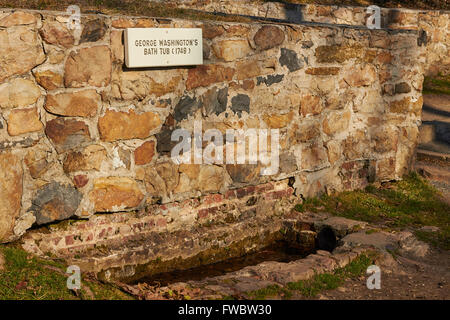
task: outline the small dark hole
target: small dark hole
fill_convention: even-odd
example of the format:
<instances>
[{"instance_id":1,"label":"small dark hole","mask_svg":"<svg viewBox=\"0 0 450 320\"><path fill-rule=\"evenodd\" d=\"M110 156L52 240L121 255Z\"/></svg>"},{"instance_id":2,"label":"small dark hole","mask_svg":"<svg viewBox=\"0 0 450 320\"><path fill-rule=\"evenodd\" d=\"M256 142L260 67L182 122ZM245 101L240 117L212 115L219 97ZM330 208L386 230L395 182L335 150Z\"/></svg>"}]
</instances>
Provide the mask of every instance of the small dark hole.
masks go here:
<instances>
[{"instance_id":1,"label":"small dark hole","mask_svg":"<svg viewBox=\"0 0 450 320\"><path fill-rule=\"evenodd\" d=\"M318 234L316 240L316 245L317 249L321 250L325 250L330 252L334 250L336 248L337 244L337 240L335 235L332 229L327 227L324 227Z\"/></svg>"}]
</instances>

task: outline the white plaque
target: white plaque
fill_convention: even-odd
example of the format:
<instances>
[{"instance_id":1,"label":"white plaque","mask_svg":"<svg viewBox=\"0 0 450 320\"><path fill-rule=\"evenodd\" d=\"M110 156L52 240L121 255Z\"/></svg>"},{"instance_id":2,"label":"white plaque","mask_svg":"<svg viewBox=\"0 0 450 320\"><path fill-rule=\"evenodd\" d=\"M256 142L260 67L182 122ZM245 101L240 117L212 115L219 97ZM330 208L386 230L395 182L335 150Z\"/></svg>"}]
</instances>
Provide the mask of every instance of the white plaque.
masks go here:
<instances>
[{"instance_id":1,"label":"white plaque","mask_svg":"<svg viewBox=\"0 0 450 320\"><path fill-rule=\"evenodd\" d=\"M199 65L203 64L202 29L198 28L130 28L125 30L125 60L127 68L150 67L180 66L191 65Z\"/></svg>"}]
</instances>

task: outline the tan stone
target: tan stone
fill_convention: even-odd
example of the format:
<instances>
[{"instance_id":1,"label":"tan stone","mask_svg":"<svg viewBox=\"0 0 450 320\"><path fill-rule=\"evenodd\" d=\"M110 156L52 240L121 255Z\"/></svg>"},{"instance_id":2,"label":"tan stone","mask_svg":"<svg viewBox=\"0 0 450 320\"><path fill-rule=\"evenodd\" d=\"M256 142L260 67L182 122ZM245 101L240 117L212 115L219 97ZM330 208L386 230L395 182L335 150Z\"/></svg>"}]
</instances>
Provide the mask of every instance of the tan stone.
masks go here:
<instances>
[{"instance_id":1,"label":"tan stone","mask_svg":"<svg viewBox=\"0 0 450 320\"><path fill-rule=\"evenodd\" d=\"M186 83L186 89L189 90L199 87L205 87L211 84L220 82L229 81L233 78L235 71L233 68L225 67L221 65L200 65L195 68L189 69L188 73L188 77Z\"/></svg>"},{"instance_id":2,"label":"tan stone","mask_svg":"<svg viewBox=\"0 0 450 320\"><path fill-rule=\"evenodd\" d=\"M305 72L306 74L323 76L326 75L336 75L339 73L340 69L339 67L320 67L316 68L308 68Z\"/></svg>"},{"instance_id":3,"label":"tan stone","mask_svg":"<svg viewBox=\"0 0 450 320\"><path fill-rule=\"evenodd\" d=\"M94 210L97 212L112 212L135 208L138 207L144 198L143 194L140 190L138 184L133 179L126 177L107 177L95 179L93 189L89 194L89 198L94 204Z\"/></svg>"},{"instance_id":4,"label":"tan stone","mask_svg":"<svg viewBox=\"0 0 450 320\"><path fill-rule=\"evenodd\" d=\"M334 164L340 159L342 155L342 151L341 142L337 140L331 140L327 142L325 147L326 147L328 156L328 160L332 166Z\"/></svg>"},{"instance_id":5,"label":"tan stone","mask_svg":"<svg viewBox=\"0 0 450 320\"><path fill-rule=\"evenodd\" d=\"M115 30L111 31L111 44L112 58L114 62L123 62L124 60L124 45L122 40L123 38L123 31L119 30Z\"/></svg>"},{"instance_id":6,"label":"tan stone","mask_svg":"<svg viewBox=\"0 0 450 320\"><path fill-rule=\"evenodd\" d=\"M250 29L248 26L240 25L231 25L233 26L229 26L226 30L227 35L230 37L246 37L250 31Z\"/></svg>"},{"instance_id":7,"label":"tan stone","mask_svg":"<svg viewBox=\"0 0 450 320\"><path fill-rule=\"evenodd\" d=\"M103 162L107 160L107 153L104 147L97 145L90 145L80 152L69 152L66 156L64 160L63 167L65 172L67 173L79 171L86 171L93 170L100 171Z\"/></svg>"},{"instance_id":8,"label":"tan stone","mask_svg":"<svg viewBox=\"0 0 450 320\"><path fill-rule=\"evenodd\" d=\"M347 68L344 78L345 82L350 86L355 87L368 86L375 82L377 75L375 68L371 65L367 64L363 66L355 66L353 65Z\"/></svg>"},{"instance_id":9,"label":"tan stone","mask_svg":"<svg viewBox=\"0 0 450 320\"><path fill-rule=\"evenodd\" d=\"M241 61L237 63L236 71L237 75L237 80L243 80L256 77L257 76L269 74L274 72L276 63L276 60L269 59L265 61L258 61L260 60L247 60Z\"/></svg>"},{"instance_id":10,"label":"tan stone","mask_svg":"<svg viewBox=\"0 0 450 320\"><path fill-rule=\"evenodd\" d=\"M320 98L320 97L313 95L305 95L301 97L300 103L299 114L306 116L310 114L315 115L320 114L323 108L323 104Z\"/></svg>"},{"instance_id":11,"label":"tan stone","mask_svg":"<svg viewBox=\"0 0 450 320\"><path fill-rule=\"evenodd\" d=\"M219 41L213 45L213 49L217 57L222 59L228 62L243 58L250 54L252 51L247 40L223 40Z\"/></svg>"},{"instance_id":12,"label":"tan stone","mask_svg":"<svg viewBox=\"0 0 450 320\"><path fill-rule=\"evenodd\" d=\"M33 148L25 155L24 161L29 170L30 174L32 178L36 179L46 172L50 164L47 160L47 155L49 150L38 148Z\"/></svg>"},{"instance_id":13,"label":"tan stone","mask_svg":"<svg viewBox=\"0 0 450 320\"><path fill-rule=\"evenodd\" d=\"M122 29L131 28L135 27L135 23L133 20L129 19L119 18L120 19L113 20L112 23L112 27Z\"/></svg>"},{"instance_id":14,"label":"tan stone","mask_svg":"<svg viewBox=\"0 0 450 320\"><path fill-rule=\"evenodd\" d=\"M9 108L22 107L30 105L35 103L41 95L39 88L30 80L20 78L16 78L7 83L0 85L0 108Z\"/></svg>"},{"instance_id":15,"label":"tan stone","mask_svg":"<svg viewBox=\"0 0 450 320\"><path fill-rule=\"evenodd\" d=\"M82 87L87 85L99 87L106 86L110 83L111 75L111 56L110 49L106 46L95 46L97 47L83 48L76 52L72 52L68 58L65 65L65 76L64 81L66 87Z\"/></svg>"},{"instance_id":16,"label":"tan stone","mask_svg":"<svg viewBox=\"0 0 450 320\"><path fill-rule=\"evenodd\" d=\"M294 136L296 143L305 142L315 139L320 137L320 122L315 120L313 121L305 121L298 125L296 124L293 128L294 132Z\"/></svg>"},{"instance_id":17,"label":"tan stone","mask_svg":"<svg viewBox=\"0 0 450 320\"><path fill-rule=\"evenodd\" d=\"M409 110L411 102L410 97L405 97L403 99L391 102L389 108L390 112L397 113L407 113Z\"/></svg>"},{"instance_id":18,"label":"tan stone","mask_svg":"<svg viewBox=\"0 0 450 320\"><path fill-rule=\"evenodd\" d=\"M45 61L45 55L37 33L35 30L20 26L15 28L14 32L10 32L9 30L0 30L0 83L10 76L23 74Z\"/></svg>"},{"instance_id":19,"label":"tan stone","mask_svg":"<svg viewBox=\"0 0 450 320\"><path fill-rule=\"evenodd\" d=\"M225 30L224 29L222 26L208 23L206 23L201 26L203 33L203 37L206 39L212 39L223 34Z\"/></svg>"},{"instance_id":20,"label":"tan stone","mask_svg":"<svg viewBox=\"0 0 450 320\"><path fill-rule=\"evenodd\" d=\"M137 165L143 165L148 163L151 162L155 154L155 145L154 141L149 141L145 142L139 147L134 151L135 163Z\"/></svg>"},{"instance_id":21,"label":"tan stone","mask_svg":"<svg viewBox=\"0 0 450 320\"><path fill-rule=\"evenodd\" d=\"M323 132L330 136L342 132L348 129L350 121L351 115L350 111L347 111L343 113L339 112L334 112L334 111L327 115L327 116L323 121Z\"/></svg>"},{"instance_id":22,"label":"tan stone","mask_svg":"<svg viewBox=\"0 0 450 320\"><path fill-rule=\"evenodd\" d=\"M346 138L343 143L343 152L348 160L352 160L359 159L370 155L370 148L368 148L370 141L366 134L363 130L358 130L354 133L353 133Z\"/></svg>"},{"instance_id":23,"label":"tan stone","mask_svg":"<svg viewBox=\"0 0 450 320\"><path fill-rule=\"evenodd\" d=\"M292 121L293 117L293 113L291 111L290 113L284 114L281 115L277 114L264 115L264 121L267 125L268 127L273 129L277 129L285 127Z\"/></svg>"},{"instance_id":24,"label":"tan stone","mask_svg":"<svg viewBox=\"0 0 450 320\"><path fill-rule=\"evenodd\" d=\"M50 70L47 70L43 71L38 71L34 72L34 77L35 75L36 80L44 89L48 90L52 90L63 87L64 86L63 82L63 78L61 74L54 72Z\"/></svg>"},{"instance_id":25,"label":"tan stone","mask_svg":"<svg viewBox=\"0 0 450 320\"><path fill-rule=\"evenodd\" d=\"M48 112L59 115L66 116L92 117L96 115L98 109L101 104L101 96L94 90L85 90L81 91L47 95L45 108Z\"/></svg>"},{"instance_id":26,"label":"tan stone","mask_svg":"<svg viewBox=\"0 0 450 320\"><path fill-rule=\"evenodd\" d=\"M201 192L215 192L219 191L222 187L224 183L224 171L222 167L211 165L205 165L200 168L198 179L198 185Z\"/></svg>"},{"instance_id":27,"label":"tan stone","mask_svg":"<svg viewBox=\"0 0 450 320\"><path fill-rule=\"evenodd\" d=\"M395 158L388 158L386 159L382 159L377 162L376 169L376 174L377 180L382 180L380 181L387 180L391 180L395 178L395 174L396 164Z\"/></svg>"},{"instance_id":28,"label":"tan stone","mask_svg":"<svg viewBox=\"0 0 450 320\"><path fill-rule=\"evenodd\" d=\"M332 63L336 62L341 63L353 58L359 58L364 56L364 49L359 45L333 45L329 46L320 46L316 48L315 53L316 58L318 63Z\"/></svg>"},{"instance_id":29,"label":"tan stone","mask_svg":"<svg viewBox=\"0 0 450 320\"><path fill-rule=\"evenodd\" d=\"M159 115L153 112L147 112L140 114L136 114L134 110L130 110L129 112L118 112L108 109L103 117L99 118L98 127L102 141L114 141L124 139L144 139L150 136L151 132L158 127L161 123Z\"/></svg>"},{"instance_id":30,"label":"tan stone","mask_svg":"<svg viewBox=\"0 0 450 320\"><path fill-rule=\"evenodd\" d=\"M397 150L398 136L398 131L396 128L389 126L385 126L383 127L378 127L372 135L372 138L375 144L374 150L379 153L389 152Z\"/></svg>"},{"instance_id":31,"label":"tan stone","mask_svg":"<svg viewBox=\"0 0 450 320\"><path fill-rule=\"evenodd\" d=\"M75 39L71 32L67 28L64 23L61 23L57 21L51 20L47 20L43 22L43 26L40 30L40 33L44 41L48 43L66 48L69 48L73 46Z\"/></svg>"},{"instance_id":32,"label":"tan stone","mask_svg":"<svg viewBox=\"0 0 450 320\"><path fill-rule=\"evenodd\" d=\"M282 44L285 38L284 32L278 27L274 26L262 26L256 33L254 37L254 41L259 50L266 50L278 46Z\"/></svg>"},{"instance_id":33,"label":"tan stone","mask_svg":"<svg viewBox=\"0 0 450 320\"><path fill-rule=\"evenodd\" d=\"M20 160L17 156L9 152L2 152L0 155L0 244L6 241L14 234L13 231L15 223L20 213L23 188L22 183L23 172Z\"/></svg>"},{"instance_id":34,"label":"tan stone","mask_svg":"<svg viewBox=\"0 0 450 320\"><path fill-rule=\"evenodd\" d=\"M27 25L36 23L36 17L32 14L20 11L16 11L0 20L0 27L8 27L22 25Z\"/></svg>"},{"instance_id":35,"label":"tan stone","mask_svg":"<svg viewBox=\"0 0 450 320\"><path fill-rule=\"evenodd\" d=\"M325 165L328 159L326 149L319 143L314 143L303 147L301 160L302 162L302 169L308 170L317 168L321 167Z\"/></svg>"},{"instance_id":36,"label":"tan stone","mask_svg":"<svg viewBox=\"0 0 450 320\"><path fill-rule=\"evenodd\" d=\"M10 114L8 120L8 133L12 136L14 136L32 132L39 131L43 130L43 125L40 120L38 113L37 108L33 108L29 109L13 109Z\"/></svg>"}]
</instances>

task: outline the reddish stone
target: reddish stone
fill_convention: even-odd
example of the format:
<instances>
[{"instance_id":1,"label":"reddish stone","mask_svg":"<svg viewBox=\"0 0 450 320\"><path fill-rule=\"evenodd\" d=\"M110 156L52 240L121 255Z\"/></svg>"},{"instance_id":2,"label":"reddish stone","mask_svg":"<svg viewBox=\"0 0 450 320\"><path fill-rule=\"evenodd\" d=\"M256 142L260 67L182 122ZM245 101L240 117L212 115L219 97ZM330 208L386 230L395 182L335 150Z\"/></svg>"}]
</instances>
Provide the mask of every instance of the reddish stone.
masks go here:
<instances>
[{"instance_id":1,"label":"reddish stone","mask_svg":"<svg viewBox=\"0 0 450 320\"><path fill-rule=\"evenodd\" d=\"M144 143L134 151L135 160L135 164L138 165L143 165L148 163L151 162L155 153L155 145L154 141L148 141Z\"/></svg>"},{"instance_id":2,"label":"reddish stone","mask_svg":"<svg viewBox=\"0 0 450 320\"><path fill-rule=\"evenodd\" d=\"M189 90L199 87L203 86L205 87L211 84L220 82L229 81L233 78L235 71L233 68L225 67L221 65L201 65L189 70L188 73L188 77L186 83L186 89Z\"/></svg>"},{"instance_id":3,"label":"reddish stone","mask_svg":"<svg viewBox=\"0 0 450 320\"><path fill-rule=\"evenodd\" d=\"M88 182L89 180L87 176L85 175L75 175L73 181L74 179L74 184L77 188L81 188L85 186Z\"/></svg>"}]
</instances>

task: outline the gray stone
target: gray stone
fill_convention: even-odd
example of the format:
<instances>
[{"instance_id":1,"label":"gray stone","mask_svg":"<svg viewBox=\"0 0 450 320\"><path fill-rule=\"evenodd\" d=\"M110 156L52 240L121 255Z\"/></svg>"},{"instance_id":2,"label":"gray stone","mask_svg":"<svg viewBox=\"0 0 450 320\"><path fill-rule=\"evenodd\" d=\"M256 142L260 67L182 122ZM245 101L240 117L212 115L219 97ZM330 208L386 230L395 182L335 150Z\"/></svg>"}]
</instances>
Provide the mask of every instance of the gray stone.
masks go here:
<instances>
[{"instance_id":1,"label":"gray stone","mask_svg":"<svg viewBox=\"0 0 450 320\"><path fill-rule=\"evenodd\" d=\"M217 89L217 87L214 87L206 92L203 98L203 105L205 109L207 115L214 114L218 115L226 110L228 99L228 88Z\"/></svg>"},{"instance_id":2,"label":"gray stone","mask_svg":"<svg viewBox=\"0 0 450 320\"><path fill-rule=\"evenodd\" d=\"M314 225L317 230L320 230L326 227L328 227L333 230L337 237L343 237L348 234L353 232L356 230L364 228L367 224L366 222L358 221L345 218L341 217L334 216L327 219L323 221L315 222Z\"/></svg>"},{"instance_id":3,"label":"gray stone","mask_svg":"<svg viewBox=\"0 0 450 320\"><path fill-rule=\"evenodd\" d=\"M281 55L279 59L279 61L282 66L286 66L289 70L291 72L297 71L303 67L303 63L298 57L296 52L292 50L284 48L281 48Z\"/></svg>"},{"instance_id":4,"label":"gray stone","mask_svg":"<svg viewBox=\"0 0 450 320\"><path fill-rule=\"evenodd\" d=\"M86 23L85 23L83 31L80 39L80 43L89 42L95 42L103 38L106 33L107 29L106 24L100 19L95 19L97 20L92 20Z\"/></svg>"},{"instance_id":5,"label":"gray stone","mask_svg":"<svg viewBox=\"0 0 450 320\"><path fill-rule=\"evenodd\" d=\"M202 104L197 99L189 97L190 96L183 96L175 107L174 112L174 118L176 121L180 121L184 119L188 118L189 115L193 115L197 110L201 108Z\"/></svg>"},{"instance_id":6,"label":"gray stone","mask_svg":"<svg viewBox=\"0 0 450 320\"><path fill-rule=\"evenodd\" d=\"M169 154L175 145L178 144L178 141L172 141L171 138L172 133L175 129L168 126L163 126L160 132L155 135L155 136L157 140L157 144L156 148L158 153L161 154Z\"/></svg>"},{"instance_id":7,"label":"gray stone","mask_svg":"<svg viewBox=\"0 0 450 320\"><path fill-rule=\"evenodd\" d=\"M286 173L290 173L294 172L298 170L296 159L296 157L291 153L284 153L280 155L280 166L281 172Z\"/></svg>"},{"instance_id":8,"label":"gray stone","mask_svg":"<svg viewBox=\"0 0 450 320\"><path fill-rule=\"evenodd\" d=\"M411 88L409 84L405 82L403 82L395 85L395 93L398 94L407 93L411 92Z\"/></svg>"},{"instance_id":9,"label":"gray stone","mask_svg":"<svg viewBox=\"0 0 450 320\"><path fill-rule=\"evenodd\" d=\"M51 182L40 189L32 201L32 205L29 210L33 212L36 218L36 224L40 225L49 223L54 221L67 219L74 215L82 199L82 194L74 187L70 185L66 186L56 182Z\"/></svg>"},{"instance_id":10,"label":"gray stone","mask_svg":"<svg viewBox=\"0 0 450 320\"><path fill-rule=\"evenodd\" d=\"M266 77L257 77L257 85L259 85L263 83L267 85L265 86L269 86L275 83L278 83L282 81L284 77L284 75L283 74L280 74L276 75L269 75Z\"/></svg>"},{"instance_id":11,"label":"gray stone","mask_svg":"<svg viewBox=\"0 0 450 320\"><path fill-rule=\"evenodd\" d=\"M384 232L379 232L368 234L365 232L356 232L358 233L353 233L346 236L341 240L344 246L356 247L361 246L369 246L377 248L383 250L395 250L399 248L397 239L392 235L388 233Z\"/></svg>"},{"instance_id":12,"label":"gray stone","mask_svg":"<svg viewBox=\"0 0 450 320\"><path fill-rule=\"evenodd\" d=\"M235 96L231 99L232 106L231 104L231 110L235 113L240 117L242 113L242 111L247 111L245 112L249 113L250 99L250 97L244 94L239 94Z\"/></svg>"}]
</instances>

